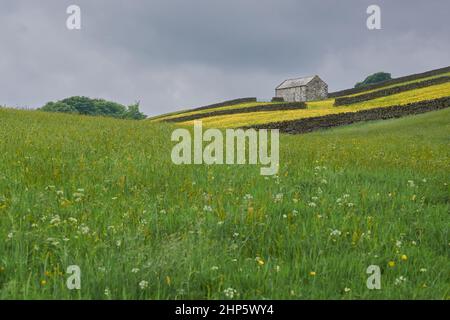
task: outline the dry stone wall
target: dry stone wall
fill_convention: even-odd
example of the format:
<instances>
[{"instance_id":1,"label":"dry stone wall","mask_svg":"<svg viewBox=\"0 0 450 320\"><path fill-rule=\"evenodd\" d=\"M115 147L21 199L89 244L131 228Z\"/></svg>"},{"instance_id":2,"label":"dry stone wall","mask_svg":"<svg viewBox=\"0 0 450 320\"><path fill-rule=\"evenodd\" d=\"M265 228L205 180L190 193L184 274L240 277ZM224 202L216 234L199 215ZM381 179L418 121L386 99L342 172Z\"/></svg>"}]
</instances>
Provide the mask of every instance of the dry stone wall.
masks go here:
<instances>
[{"instance_id":1,"label":"dry stone wall","mask_svg":"<svg viewBox=\"0 0 450 320\"><path fill-rule=\"evenodd\" d=\"M305 133L317 130L325 129L344 125L348 125L353 123L363 121L378 120L396 118L423 113L431 111L438 110L450 107L450 96L432 100L427 100L409 104L363 110L356 112L352 112L336 114L332 114L324 116L287 121L270 123L250 127L258 129L279 129L282 133L296 134Z\"/></svg>"},{"instance_id":2,"label":"dry stone wall","mask_svg":"<svg viewBox=\"0 0 450 320\"><path fill-rule=\"evenodd\" d=\"M450 81L450 77L441 77L433 79L412 83L406 85L394 87L392 88L382 89L378 91L368 93L355 96L345 97L337 97L335 100L334 106L339 106L352 104L370 100L399 93L411 90L416 89L422 88L434 85L445 83Z\"/></svg>"},{"instance_id":3,"label":"dry stone wall","mask_svg":"<svg viewBox=\"0 0 450 320\"><path fill-rule=\"evenodd\" d=\"M369 90L381 88L385 86L391 85L403 82L411 81L426 77L438 75L444 73L450 72L450 66L425 72L407 76L397 78L390 80L385 81L371 85L364 86L359 88L354 88L333 92L328 94L328 97L332 98L342 96L354 94L363 92Z\"/></svg>"}]
</instances>

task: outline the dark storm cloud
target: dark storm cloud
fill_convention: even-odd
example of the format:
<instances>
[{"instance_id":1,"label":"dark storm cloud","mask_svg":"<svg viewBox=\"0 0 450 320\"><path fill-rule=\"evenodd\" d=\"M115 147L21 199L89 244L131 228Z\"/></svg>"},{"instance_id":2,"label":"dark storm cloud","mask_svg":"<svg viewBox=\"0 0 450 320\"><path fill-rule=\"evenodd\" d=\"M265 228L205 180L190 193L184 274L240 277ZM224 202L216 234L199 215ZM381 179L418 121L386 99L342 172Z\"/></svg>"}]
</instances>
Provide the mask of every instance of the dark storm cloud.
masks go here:
<instances>
[{"instance_id":1,"label":"dark storm cloud","mask_svg":"<svg viewBox=\"0 0 450 320\"><path fill-rule=\"evenodd\" d=\"M449 1L394 1L336 0L332 1L256 0L190 0L127 1L111 0L48 1L0 0L0 104L37 107L48 101L72 95L85 95L110 99L126 104L139 100L146 114L156 114L194 105L208 103L223 99L246 96L271 97L275 86L285 78L313 74L318 74L328 82L331 90L349 87L369 73L381 70L400 75L448 65L450 48L448 37L450 26L445 22L450 6ZM66 9L69 4L78 4L82 10L82 31L70 31L65 28ZM368 31L365 25L368 4L379 4L382 9L382 30Z\"/></svg>"}]
</instances>

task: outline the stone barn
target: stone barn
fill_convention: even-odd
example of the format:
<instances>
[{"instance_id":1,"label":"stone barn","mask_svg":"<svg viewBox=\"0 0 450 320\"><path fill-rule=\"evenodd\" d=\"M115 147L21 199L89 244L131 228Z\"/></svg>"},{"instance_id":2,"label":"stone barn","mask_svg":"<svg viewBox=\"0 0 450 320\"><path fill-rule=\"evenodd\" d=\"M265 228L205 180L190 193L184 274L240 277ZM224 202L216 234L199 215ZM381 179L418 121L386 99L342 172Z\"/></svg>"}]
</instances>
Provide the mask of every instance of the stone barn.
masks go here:
<instances>
[{"instance_id":1,"label":"stone barn","mask_svg":"<svg viewBox=\"0 0 450 320\"><path fill-rule=\"evenodd\" d=\"M327 98L328 94L328 85L321 79L316 75L313 76L286 80L282 83L276 88L276 97L282 98L287 102L299 102L304 101L319 100Z\"/></svg>"}]
</instances>

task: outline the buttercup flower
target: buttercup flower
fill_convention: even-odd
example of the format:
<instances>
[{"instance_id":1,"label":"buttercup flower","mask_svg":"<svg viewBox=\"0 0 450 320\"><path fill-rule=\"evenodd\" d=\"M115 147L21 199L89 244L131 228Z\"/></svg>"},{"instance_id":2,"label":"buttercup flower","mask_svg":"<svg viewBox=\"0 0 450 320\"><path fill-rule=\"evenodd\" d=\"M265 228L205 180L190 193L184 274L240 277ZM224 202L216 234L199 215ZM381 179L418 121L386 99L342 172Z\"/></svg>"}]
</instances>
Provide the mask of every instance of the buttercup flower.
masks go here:
<instances>
[{"instance_id":1,"label":"buttercup flower","mask_svg":"<svg viewBox=\"0 0 450 320\"><path fill-rule=\"evenodd\" d=\"M264 260L260 257L256 257L256 259L255 259L258 264L262 266L263 265L265 264Z\"/></svg>"}]
</instances>

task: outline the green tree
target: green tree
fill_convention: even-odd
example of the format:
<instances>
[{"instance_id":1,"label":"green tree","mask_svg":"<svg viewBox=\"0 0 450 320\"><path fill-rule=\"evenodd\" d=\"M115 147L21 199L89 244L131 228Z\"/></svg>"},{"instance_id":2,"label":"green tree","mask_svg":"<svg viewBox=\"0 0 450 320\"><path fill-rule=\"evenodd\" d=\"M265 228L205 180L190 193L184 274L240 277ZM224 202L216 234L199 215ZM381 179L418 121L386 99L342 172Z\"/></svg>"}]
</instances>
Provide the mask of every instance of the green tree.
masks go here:
<instances>
[{"instance_id":1,"label":"green tree","mask_svg":"<svg viewBox=\"0 0 450 320\"><path fill-rule=\"evenodd\" d=\"M91 115L97 115L98 113L97 109L94 103L94 100L87 97L79 96L75 96L73 97L67 98L60 101L61 102L66 104L76 109L80 114Z\"/></svg>"},{"instance_id":2,"label":"green tree","mask_svg":"<svg viewBox=\"0 0 450 320\"><path fill-rule=\"evenodd\" d=\"M127 119L141 120L146 118L146 117L143 113L139 111L139 108L140 102L136 102L135 104L128 106L128 108L124 115L124 118Z\"/></svg>"},{"instance_id":3,"label":"green tree","mask_svg":"<svg viewBox=\"0 0 450 320\"><path fill-rule=\"evenodd\" d=\"M41 110L51 112L57 112L74 113L78 113L77 109L72 106L67 104L60 101L58 102L50 102L41 108Z\"/></svg>"},{"instance_id":4,"label":"green tree","mask_svg":"<svg viewBox=\"0 0 450 320\"><path fill-rule=\"evenodd\" d=\"M102 116L106 116L125 119L132 119L139 120L147 118L144 114L139 111L139 102L136 103L127 107L118 103L101 99L93 99L81 96L74 96L55 102L49 102L39 110L51 112L77 113L85 115Z\"/></svg>"},{"instance_id":5,"label":"green tree","mask_svg":"<svg viewBox=\"0 0 450 320\"><path fill-rule=\"evenodd\" d=\"M390 73L380 72L378 72L368 76L364 81L356 83L355 88L356 88L364 86L371 84L373 84L392 79Z\"/></svg>"}]
</instances>

